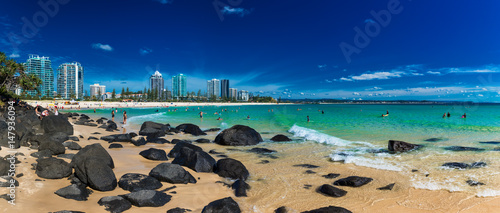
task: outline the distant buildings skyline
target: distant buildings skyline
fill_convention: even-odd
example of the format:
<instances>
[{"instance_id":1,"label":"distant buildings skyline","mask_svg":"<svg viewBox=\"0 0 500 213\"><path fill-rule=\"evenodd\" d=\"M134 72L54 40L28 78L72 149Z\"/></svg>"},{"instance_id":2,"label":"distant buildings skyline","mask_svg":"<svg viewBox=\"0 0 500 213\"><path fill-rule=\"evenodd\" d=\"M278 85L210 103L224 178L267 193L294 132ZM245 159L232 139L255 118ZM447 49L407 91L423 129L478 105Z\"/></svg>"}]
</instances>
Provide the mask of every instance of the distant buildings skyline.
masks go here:
<instances>
[{"instance_id":1,"label":"distant buildings skyline","mask_svg":"<svg viewBox=\"0 0 500 213\"><path fill-rule=\"evenodd\" d=\"M99 85L97 82L96 84L90 85L90 97L94 97L99 99L103 95L106 93L106 86L102 85Z\"/></svg>"},{"instance_id":2,"label":"distant buildings skyline","mask_svg":"<svg viewBox=\"0 0 500 213\"><path fill-rule=\"evenodd\" d=\"M84 94L84 69L79 62L74 62L70 63L64 63L60 65L57 70L57 94L61 96L61 98L67 99L74 98L78 99L83 98Z\"/></svg>"},{"instance_id":3,"label":"distant buildings skyline","mask_svg":"<svg viewBox=\"0 0 500 213\"><path fill-rule=\"evenodd\" d=\"M165 88L164 85L164 80L161 73L158 71L157 71L152 75L151 76L149 82L151 92L156 91L158 95L158 97L162 97Z\"/></svg>"},{"instance_id":4,"label":"distant buildings skyline","mask_svg":"<svg viewBox=\"0 0 500 213\"><path fill-rule=\"evenodd\" d=\"M53 97L54 87L53 82L54 84L54 78L53 71L50 58L33 54L30 54L29 57L24 65L26 74L33 74L37 76L42 80L42 84L38 88L41 96ZM26 91L29 95L33 96L37 96L37 91L31 90L33 91Z\"/></svg>"},{"instance_id":5,"label":"distant buildings skyline","mask_svg":"<svg viewBox=\"0 0 500 213\"><path fill-rule=\"evenodd\" d=\"M219 97L220 85L220 80L213 78L215 79L208 80L207 83L207 98L211 98L212 96Z\"/></svg>"}]
</instances>

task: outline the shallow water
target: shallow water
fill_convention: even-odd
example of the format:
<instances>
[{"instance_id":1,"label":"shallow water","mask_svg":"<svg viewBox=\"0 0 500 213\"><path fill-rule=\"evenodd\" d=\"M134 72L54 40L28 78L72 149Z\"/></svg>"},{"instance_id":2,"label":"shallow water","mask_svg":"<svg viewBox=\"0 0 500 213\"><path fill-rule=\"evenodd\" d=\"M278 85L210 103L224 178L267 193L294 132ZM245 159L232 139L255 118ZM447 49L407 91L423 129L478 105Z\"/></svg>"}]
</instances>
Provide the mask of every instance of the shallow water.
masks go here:
<instances>
[{"instance_id":1,"label":"shallow water","mask_svg":"<svg viewBox=\"0 0 500 213\"><path fill-rule=\"evenodd\" d=\"M301 156L307 158L308 153L316 158L325 158L333 163L353 164L383 170L395 171L408 178L412 187L433 190L464 191L479 196L500 196L500 162L500 151L493 151L499 144L478 143L486 141L500 141L500 115L497 114L499 106L494 105L355 105L337 104L339 105L298 105L199 107L137 108L127 108L128 122L125 126L128 130L137 130L144 121L153 121L163 123L169 123L174 126L184 123L192 123L198 125L203 129L217 127L224 129L237 124L248 125L261 133L266 142L262 145L270 149L293 149L292 153L307 153ZM424 145L424 148L406 153L390 154L385 151L389 139L404 141ZM486 167L463 170L443 168L441 165L447 162L463 162L471 164L479 161L487 163ZM268 140L275 134L286 134L296 140L283 144L273 143ZM457 152L446 150L450 146L464 146L481 148L485 151L469 151ZM96 114L91 110L82 110L79 112L110 118L110 109L98 109ZM486 185L472 187L467 184L467 180L481 181ZM119 108L114 121L121 122L122 118ZM450 112L451 117L442 118L443 113ZM200 110L206 113L202 120L199 116ZM381 117L388 109L390 116ZM281 156L277 161L291 158ZM466 120L460 117L467 112ZM242 158L251 158L242 154ZM308 115L311 122L306 122Z\"/></svg>"}]
</instances>

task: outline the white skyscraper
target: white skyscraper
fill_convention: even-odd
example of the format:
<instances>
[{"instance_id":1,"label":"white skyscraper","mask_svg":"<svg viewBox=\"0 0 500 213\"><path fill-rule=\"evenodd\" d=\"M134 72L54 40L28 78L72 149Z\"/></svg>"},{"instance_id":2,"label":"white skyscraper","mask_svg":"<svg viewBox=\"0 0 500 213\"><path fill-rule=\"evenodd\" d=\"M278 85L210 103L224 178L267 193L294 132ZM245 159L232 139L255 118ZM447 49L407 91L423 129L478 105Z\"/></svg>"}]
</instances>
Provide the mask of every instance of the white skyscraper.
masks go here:
<instances>
[{"instance_id":1,"label":"white skyscraper","mask_svg":"<svg viewBox=\"0 0 500 213\"><path fill-rule=\"evenodd\" d=\"M156 89L158 96L158 98L162 97L162 94L164 90L164 80L160 72L158 71L156 71L150 78L150 87L151 91L155 91Z\"/></svg>"},{"instance_id":2,"label":"white skyscraper","mask_svg":"<svg viewBox=\"0 0 500 213\"><path fill-rule=\"evenodd\" d=\"M207 97L209 98L213 96L218 97L220 97L220 81L217 79L207 80Z\"/></svg>"},{"instance_id":3,"label":"white skyscraper","mask_svg":"<svg viewBox=\"0 0 500 213\"><path fill-rule=\"evenodd\" d=\"M100 98L102 98L98 95L100 94L101 96L105 94L106 93L105 90L106 87L104 85L100 85L96 83L97 84L91 85L90 86L90 97L95 97L99 99Z\"/></svg>"},{"instance_id":4,"label":"white skyscraper","mask_svg":"<svg viewBox=\"0 0 500 213\"><path fill-rule=\"evenodd\" d=\"M57 70L58 74L57 75L57 94L61 96L61 98L65 99L76 98L76 99L83 98L83 90L84 74L84 70L80 63L76 62L71 63L65 63L60 65Z\"/></svg>"}]
</instances>

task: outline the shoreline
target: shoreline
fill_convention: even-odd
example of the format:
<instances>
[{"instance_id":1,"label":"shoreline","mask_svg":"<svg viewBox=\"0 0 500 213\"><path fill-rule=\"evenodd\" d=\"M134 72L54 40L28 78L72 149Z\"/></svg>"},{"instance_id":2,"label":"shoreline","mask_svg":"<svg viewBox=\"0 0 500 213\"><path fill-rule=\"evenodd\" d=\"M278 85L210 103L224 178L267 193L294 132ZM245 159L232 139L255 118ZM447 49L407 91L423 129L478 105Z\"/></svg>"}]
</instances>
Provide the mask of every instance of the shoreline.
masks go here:
<instances>
[{"instance_id":1,"label":"shoreline","mask_svg":"<svg viewBox=\"0 0 500 213\"><path fill-rule=\"evenodd\" d=\"M115 108L137 108L170 107L180 107L213 106L234 106L257 105L277 105L294 104L292 103L257 103L249 102L227 103L214 102L210 103L184 102L110 102L88 101L79 101L78 104L73 105L69 104L64 104L65 100L54 101L50 100L28 100L25 102L32 106L36 106L39 105L45 108L49 108L53 107L56 101L58 107L64 106L64 110L76 109L80 106L80 109L84 109Z\"/></svg>"},{"instance_id":2,"label":"shoreline","mask_svg":"<svg viewBox=\"0 0 500 213\"><path fill-rule=\"evenodd\" d=\"M409 181L401 172L382 170L349 164L331 162L323 156L328 152L306 152L297 144L282 143L273 148L278 151L278 159L273 159L242 151L255 147L268 147L267 143L246 147L237 147L223 146L212 143L193 143L206 151L214 149L242 162L250 172L250 178L247 182L252 188L248 191L248 197L234 197L234 191L215 181L229 182L213 173L199 173L184 167L190 174L202 180L195 184L176 184L172 200L162 207L133 207L125 212L163 212L176 207L187 208L199 213L211 201L225 197L232 197L240 206L243 212L271 212L281 206L286 206L294 210L303 211L315 209L331 205L343 207L353 212L494 212L500 208L500 197L478 197L466 192L450 192L446 190L429 190L412 188ZM17 206L7 206L3 212L19 211L26 212L44 211L75 210L87 212L108 212L96 202L102 197L129 193L118 187L114 191L104 192L95 191L89 197L89 201L77 201L63 198L53 194L57 190L70 184L66 178L55 180L39 178L30 168L30 164L36 162L30 155L34 150L22 146L18 151L26 155L21 159L20 172L25 175L18 179L20 183ZM101 128L73 124L74 136L83 135L85 137L78 142L82 147L98 142L106 149L115 162L115 173L118 180L123 174L132 172L146 174L155 166L160 163L142 158L138 153L149 148L163 149L168 153L174 144L149 144L137 147L129 143L120 143L125 147L121 149L108 149L109 142L101 140L86 140L90 136L98 137L127 132L139 132L133 127L120 129L121 124L117 123L120 131L108 132ZM331 184L335 179L326 179L321 176L329 173L339 173L341 178L353 175L371 177L374 181L365 186L358 188L343 187L348 193L345 197L337 198L328 197L316 192L316 188L323 184ZM182 133L163 137L168 140L177 139L193 140L200 138L214 139L217 133L213 132L205 136L197 137ZM293 167L294 164L315 164L320 167L313 170L316 174L306 174L306 168ZM396 182L394 189L390 191L381 191L375 189ZM8 154L9 149L2 147L0 157ZM159 191L175 185L162 182L164 186ZM263 159L272 161L268 164L259 164ZM262 137L267 139L273 136L263 133ZM88 114L93 120L101 117ZM67 153L76 153L77 151L67 150ZM312 144L316 147L321 147L321 144ZM304 185L312 185L307 190ZM222 158L214 155L215 160ZM101 134L91 134L97 131ZM44 179L36 182L35 179ZM0 194L4 193L3 188Z\"/></svg>"}]
</instances>

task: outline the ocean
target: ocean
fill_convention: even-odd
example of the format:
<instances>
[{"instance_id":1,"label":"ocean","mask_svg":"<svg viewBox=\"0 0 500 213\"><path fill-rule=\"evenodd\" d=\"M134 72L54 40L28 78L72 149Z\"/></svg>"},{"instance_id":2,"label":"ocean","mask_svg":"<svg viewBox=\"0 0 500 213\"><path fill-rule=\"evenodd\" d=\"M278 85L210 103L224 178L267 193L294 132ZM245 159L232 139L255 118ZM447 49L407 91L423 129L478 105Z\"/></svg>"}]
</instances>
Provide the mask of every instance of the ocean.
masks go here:
<instances>
[{"instance_id":1,"label":"ocean","mask_svg":"<svg viewBox=\"0 0 500 213\"><path fill-rule=\"evenodd\" d=\"M175 103L169 107L153 108L129 108L119 109L114 120L122 122L121 110L127 111L128 122L124 127L129 131L137 131L145 120L168 124L175 126L184 123L194 123L202 129L215 128L225 129L237 124L246 125L256 129L262 136L264 141L261 145L267 148L280 150L283 159L292 159L287 154L297 153L307 157L307 153L314 154L333 164L339 163L397 172L405 177L412 187L419 189L457 191L467 192L478 197L500 196L500 114L498 114L499 105L466 105L395 105L329 104L295 105L225 106L175 107ZM387 152L388 140L399 140L424 146L423 148L409 152L392 154ZM470 164L477 162L484 162L481 167L466 169L452 169L441 165L450 162L460 162ZM111 109L97 109L97 114L90 110L79 111L94 117L111 117ZM272 142L268 139L277 134L285 134L294 140L285 144ZM453 146L476 147L479 151L452 151ZM467 181L476 181L485 185L471 186ZM450 117L443 118L443 114L450 112ZM201 111L205 113L202 120L199 115ZM464 113L468 114L466 118L461 118ZM287 147L294 151L287 152ZM381 117L388 112L389 116Z\"/></svg>"}]
</instances>

